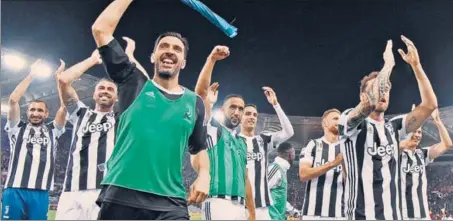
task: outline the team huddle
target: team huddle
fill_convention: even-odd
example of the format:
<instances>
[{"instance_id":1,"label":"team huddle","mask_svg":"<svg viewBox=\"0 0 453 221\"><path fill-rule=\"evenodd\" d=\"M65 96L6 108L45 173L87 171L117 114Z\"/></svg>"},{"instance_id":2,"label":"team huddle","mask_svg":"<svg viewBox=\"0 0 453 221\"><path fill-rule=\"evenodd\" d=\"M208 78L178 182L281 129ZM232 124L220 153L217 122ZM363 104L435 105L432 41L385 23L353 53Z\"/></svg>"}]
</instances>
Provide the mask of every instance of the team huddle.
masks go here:
<instances>
[{"instance_id":1,"label":"team huddle","mask_svg":"<svg viewBox=\"0 0 453 221\"><path fill-rule=\"evenodd\" d=\"M274 108L282 127L281 131L270 133L256 131L258 116L258 106L245 102L243 95L229 94L221 103L221 118L214 118L212 109L217 102L220 84L211 81L215 63L231 55L227 46L216 46L208 56L193 91L178 84L180 70L184 69L189 48L187 40L178 33L168 32L158 36L151 57L155 70L151 76L134 58L135 42L124 36L127 46L124 50L112 34L132 0L115 0L101 13L92 26L92 33L97 46L91 56L67 69L63 60L55 73L61 105L52 123L45 123L49 113L46 103L40 100L30 101L27 111L27 122L21 120L19 101L37 74L40 59L32 65L29 74L10 95L8 118L5 128L10 142L11 159L2 199L2 218L6 220L47 219L49 192L53 187L54 166L58 139L64 132L68 120L73 126L69 156L63 187L56 213L56 220L150 219L189 219L188 204L201 204L203 220L286 220L288 187L287 172L296 157L294 148L287 141L295 134L292 125L279 103L275 91L269 87L262 87L265 97ZM452 142L439 116L436 96L420 62L417 50L412 41L402 36L408 51L398 50L404 61L411 66L419 86L421 102L407 114L388 119L383 116L389 104L391 86L390 75L395 64L391 39L383 52L384 63L383 68L364 77L361 82L359 105L343 112L330 108L322 116L323 137L311 139L299 156L299 178L307 184L301 216L305 220L374 220L429 219L427 193L426 166L452 146ZM93 96L95 107L91 108L80 100L72 84L91 68L102 63L109 78L102 79L96 84ZM429 147L419 147L422 136L421 126L431 115L439 130L440 142ZM187 194L184 186L182 170L186 151L190 153L190 162L197 175ZM277 152L277 157L269 164L269 152Z\"/></svg>"}]
</instances>

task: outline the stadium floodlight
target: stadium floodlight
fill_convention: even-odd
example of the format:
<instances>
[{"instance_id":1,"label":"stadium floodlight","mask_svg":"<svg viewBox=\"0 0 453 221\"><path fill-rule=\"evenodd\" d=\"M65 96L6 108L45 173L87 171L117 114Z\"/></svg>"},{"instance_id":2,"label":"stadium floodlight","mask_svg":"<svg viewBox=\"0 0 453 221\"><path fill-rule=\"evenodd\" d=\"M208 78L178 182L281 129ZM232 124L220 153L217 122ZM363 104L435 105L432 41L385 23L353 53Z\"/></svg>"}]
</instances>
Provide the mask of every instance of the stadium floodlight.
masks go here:
<instances>
[{"instance_id":1,"label":"stadium floodlight","mask_svg":"<svg viewBox=\"0 0 453 221\"><path fill-rule=\"evenodd\" d=\"M37 76L40 77L44 78L50 76L52 74L52 70L51 66L43 61L44 62L41 62L37 68L38 69Z\"/></svg>"},{"instance_id":2,"label":"stadium floodlight","mask_svg":"<svg viewBox=\"0 0 453 221\"><path fill-rule=\"evenodd\" d=\"M2 56L2 59L5 65L6 66L15 71L18 71L24 68L25 64L26 63L24 58L21 56L17 54L13 54L7 53Z\"/></svg>"},{"instance_id":3,"label":"stadium floodlight","mask_svg":"<svg viewBox=\"0 0 453 221\"><path fill-rule=\"evenodd\" d=\"M2 101L1 106L1 113L8 113L8 112L10 108L8 104L7 103L3 103Z\"/></svg>"},{"instance_id":4,"label":"stadium floodlight","mask_svg":"<svg viewBox=\"0 0 453 221\"><path fill-rule=\"evenodd\" d=\"M217 120L219 122L223 122L224 118L224 115L221 110L216 110L215 112L214 110L214 115L213 115L215 120Z\"/></svg>"}]
</instances>

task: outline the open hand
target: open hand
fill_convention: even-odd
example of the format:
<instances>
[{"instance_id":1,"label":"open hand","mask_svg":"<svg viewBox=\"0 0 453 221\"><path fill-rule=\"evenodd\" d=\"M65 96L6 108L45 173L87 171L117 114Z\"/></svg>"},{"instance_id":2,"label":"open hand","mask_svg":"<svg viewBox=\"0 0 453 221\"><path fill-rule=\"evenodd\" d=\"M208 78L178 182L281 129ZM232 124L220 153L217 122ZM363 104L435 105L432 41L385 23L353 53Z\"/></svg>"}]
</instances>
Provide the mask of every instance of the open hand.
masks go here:
<instances>
[{"instance_id":1,"label":"open hand","mask_svg":"<svg viewBox=\"0 0 453 221\"><path fill-rule=\"evenodd\" d=\"M393 44L392 40L388 40L387 43L386 48L383 54L383 58L386 65L387 64L391 65L395 64L395 61L392 49L393 48Z\"/></svg>"},{"instance_id":2,"label":"open hand","mask_svg":"<svg viewBox=\"0 0 453 221\"><path fill-rule=\"evenodd\" d=\"M218 93L219 83L216 82L212 84L208 89L207 100L208 100L211 105L212 103L212 105L216 103L218 98Z\"/></svg>"},{"instance_id":3,"label":"open hand","mask_svg":"<svg viewBox=\"0 0 453 221\"><path fill-rule=\"evenodd\" d=\"M409 39L402 35L401 36L402 41L406 44L407 48L407 53L405 53L402 49L398 49L398 51L404 61L409 64L413 66L420 64L420 59L418 53L418 51L413 42Z\"/></svg>"},{"instance_id":4,"label":"open hand","mask_svg":"<svg viewBox=\"0 0 453 221\"><path fill-rule=\"evenodd\" d=\"M126 47L125 52L128 57L134 57L134 52L136 48L136 46L134 45L136 45L134 40L128 37L124 36L121 38L127 42Z\"/></svg>"},{"instance_id":5,"label":"open hand","mask_svg":"<svg viewBox=\"0 0 453 221\"><path fill-rule=\"evenodd\" d=\"M264 86L266 87L262 87L262 88L264 91L264 93L267 99L270 104L275 106L276 104L277 106L278 102L276 94L272 88L268 87Z\"/></svg>"}]
</instances>

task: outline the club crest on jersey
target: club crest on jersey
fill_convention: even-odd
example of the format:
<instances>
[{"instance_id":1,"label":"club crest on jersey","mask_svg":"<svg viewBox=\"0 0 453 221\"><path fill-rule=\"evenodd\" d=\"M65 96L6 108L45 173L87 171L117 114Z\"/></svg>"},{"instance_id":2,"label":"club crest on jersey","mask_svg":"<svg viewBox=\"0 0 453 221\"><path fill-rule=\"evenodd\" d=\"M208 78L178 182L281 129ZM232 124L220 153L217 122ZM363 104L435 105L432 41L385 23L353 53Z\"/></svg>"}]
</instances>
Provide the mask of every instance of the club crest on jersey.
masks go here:
<instances>
[{"instance_id":1,"label":"club crest on jersey","mask_svg":"<svg viewBox=\"0 0 453 221\"><path fill-rule=\"evenodd\" d=\"M49 131L47 127L42 127L42 131L45 133L49 133L47 132Z\"/></svg>"},{"instance_id":2,"label":"club crest on jersey","mask_svg":"<svg viewBox=\"0 0 453 221\"><path fill-rule=\"evenodd\" d=\"M184 114L184 118L185 120L190 122L193 116L192 116L193 114L191 106L188 103L186 106L186 112Z\"/></svg>"},{"instance_id":3,"label":"club crest on jersey","mask_svg":"<svg viewBox=\"0 0 453 221\"><path fill-rule=\"evenodd\" d=\"M328 163L329 161L324 160L326 159L322 159L322 160L315 163L315 167L319 167L324 165ZM342 170L342 166L341 164L336 167L331 169L334 170L336 172L341 172Z\"/></svg>"},{"instance_id":4,"label":"club crest on jersey","mask_svg":"<svg viewBox=\"0 0 453 221\"><path fill-rule=\"evenodd\" d=\"M389 131L392 136L394 133L393 127L391 123L389 122L385 124L385 126Z\"/></svg>"}]
</instances>

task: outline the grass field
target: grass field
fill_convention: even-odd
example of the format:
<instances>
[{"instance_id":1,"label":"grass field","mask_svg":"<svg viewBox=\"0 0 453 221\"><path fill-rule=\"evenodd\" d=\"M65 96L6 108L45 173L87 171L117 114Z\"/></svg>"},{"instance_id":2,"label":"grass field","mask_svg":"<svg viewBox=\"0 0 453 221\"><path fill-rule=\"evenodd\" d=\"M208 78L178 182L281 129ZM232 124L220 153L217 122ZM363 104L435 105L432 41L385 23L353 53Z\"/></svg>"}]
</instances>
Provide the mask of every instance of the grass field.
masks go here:
<instances>
[{"instance_id":1,"label":"grass field","mask_svg":"<svg viewBox=\"0 0 453 221\"><path fill-rule=\"evenodd\" d=\"M54 210L49 210L48 215L48 220L55 220L56 211ZM193 213L189 215L191 215L191 220L201 220L201 214Z\"/></svg>"}]
</instances>

